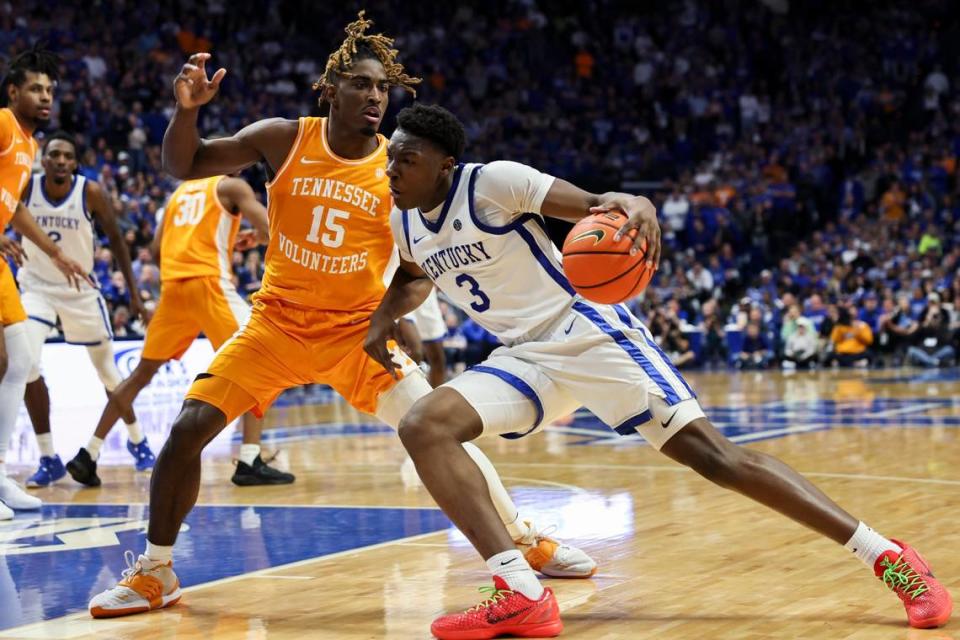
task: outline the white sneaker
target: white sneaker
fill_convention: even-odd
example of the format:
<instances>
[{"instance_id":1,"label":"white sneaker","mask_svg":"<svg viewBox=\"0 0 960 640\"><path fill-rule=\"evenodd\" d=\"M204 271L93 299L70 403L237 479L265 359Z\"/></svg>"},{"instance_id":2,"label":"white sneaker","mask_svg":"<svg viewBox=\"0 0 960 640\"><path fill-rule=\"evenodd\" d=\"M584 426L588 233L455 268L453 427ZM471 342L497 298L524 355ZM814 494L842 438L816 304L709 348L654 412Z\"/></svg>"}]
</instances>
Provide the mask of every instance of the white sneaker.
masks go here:
<instances>
[{"instance_id":1,"label":"white sneaker","mask_svg":"<svg viewBox=\"0 0 960 640\"><path fill-rule=\"evenodd\" d=\"M0 500L8 507L15 510L33 510L40 509L42 505L42 500L25 492L19 485L10 478L5 476L0 476Z\"/></svg>"},{"instance_id":2,"label":"white sneaker","mask_svg":"<svg viewBox=\"0 0 960 640\"><path fill-rule=\"evenodd\" d=\"M93 618L105 618L122 616L145 612L174 605L180 600L181 594L179 582L171 563L156 566L150 569L144 569L144 563L149 564L148 558L142 554L134 563L134 553L128 550L124 555L128 568L122 572L123 578L116 586L97 595L89 603L88 609Z\"/></svg>"},{"instance_id":3,"label":"white sneaker","mask_svg":"<svg viewBox=\"0 0 960 640\"><path fill-rule=\"evenodd\" d=\"M13 519L15 514L14 514L13 510L8 507L0 500L0 521Z\"/></svg>"},{"instance_id":4,"label":"white sneaker","mask_svg":"<svg viewBox=\"0 0 960 640\"><path fill-rule=\"evenodd\" d=\"M587 578L595 574L597 570L597 564L591 557L582 550L562 543L547 536L556 527L551 527L543 531L538 531L531 521L524 521L528 528L528 534L514 541L517 546L523 553L525 558L532 568L547 576L561 578Z\"/></svg>"}]
</instances>

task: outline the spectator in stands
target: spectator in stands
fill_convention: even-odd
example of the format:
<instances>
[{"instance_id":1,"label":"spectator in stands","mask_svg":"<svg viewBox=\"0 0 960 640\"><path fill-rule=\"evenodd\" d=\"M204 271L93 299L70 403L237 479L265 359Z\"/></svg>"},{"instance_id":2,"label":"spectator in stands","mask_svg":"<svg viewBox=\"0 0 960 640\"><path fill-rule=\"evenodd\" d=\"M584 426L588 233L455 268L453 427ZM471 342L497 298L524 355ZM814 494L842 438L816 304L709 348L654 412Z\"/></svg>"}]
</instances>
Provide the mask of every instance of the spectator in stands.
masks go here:
<instances>
[{"instance_id":1,"label":"spectator in stands","mask_svg":"<svg viewBox=\"0 0 960 640\"><path fill-rule=\"evenodd\" d=\"M918 329L913 336L913 344L908 348L907 355L908 363L926 367L934 367L949 366L954 363L956 351L952 344L952 338L948 323L949 321L939 304L932 303L927 309Z\"/></svg>"},{"instance_id":2,"label":"spectator in stands","mask_svg":"<svg viewBox=\"0 0 960 640\"><path fill-rule=\"evenodd\" d=\"M685 336L677 323L671 325L663 342L663 349L668 355L676 367L681 368L687 368L696 364L696 355L690 346L690 342Z\"/></svg>"},{"instance_id":3,"label":"spectator in stands","mask_svg":"<svg viewBox=\"0 0 960 640\"><path fill-rule=\"evenodd\" d=\"M913 335L917 332L919 325L914 319L911 311L909 298L901 295L897 300L897 306L893 311L886 314L881 322L881 327L889 336L889 347L894 356L893 364L898 364L902 359L907 349L913 343Z\"/></svg>"},{"instance_id":4,"label":"spectator in stands","mask_svg":"<svg viewBox=\"0 0 960 640\"><path fill-rule=\"evenodd\" d=\"M705 366L726 365L729 355L723 323L717 312L717 301L708 299L702 306L701 311L702 317L698 327L702 333L702 347L700 360Z\"/></svg>"},{"instance_id":5,"label":"spectator in stands","mask_svg":"<svg viewBox=\"0 0 960 640\"><path fill-rule=\"evenodd\" d=\"M736 363L737 367L743 369L766 369L772 357L772 354L760 327L756 323L751 323L747 325L742 347L740 352L737 356Z\"/></svg>"},{"instance_id":6,"label":"spectator in stands","mask_svg":"<svg viewBox=\"0 0 960 640\"><path fill-rule=\"evenodd\" d=\"M784 352L782 365L784 369L809 369L817 364L818 344L817 334L810 319L802 317L798 317L795 323L794 329L789 335L784 344Z\"/></svg>"},{"instance_id":7,"label":"spectator in stands","mask_svg":"<svg viewBox=\"0 0 960 640\"><path fill-rule=\"evenodd\" d=\"M830 340L832 344L832 353L828 358L828 362L835 362L843 367L850 367L855 366L864 367L869 364L869 355L868 350L873 342L873 334L868 325L855 317L849 306L841 305L837 309L837 319L830 333Z\"/></svg>"}]
</instances>

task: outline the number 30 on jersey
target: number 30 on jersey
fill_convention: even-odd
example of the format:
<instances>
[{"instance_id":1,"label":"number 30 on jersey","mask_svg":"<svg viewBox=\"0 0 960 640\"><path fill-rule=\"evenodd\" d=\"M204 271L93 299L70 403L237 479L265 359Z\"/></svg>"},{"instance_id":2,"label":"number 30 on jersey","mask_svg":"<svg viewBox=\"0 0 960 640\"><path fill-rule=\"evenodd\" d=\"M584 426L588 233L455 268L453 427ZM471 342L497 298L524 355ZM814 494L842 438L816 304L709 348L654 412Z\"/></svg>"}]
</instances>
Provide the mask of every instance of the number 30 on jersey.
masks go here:
<instances>
[{"instance_id":1,"label":"number 30 on jersey","mask_svg":"<svg viewBox=\"0 0 960 640\"><path fill-rule=\"evenodd\" d=\"M350 215L348 212L332 208L328 209L321 205L315 207L312 211L312 223L306 240L313 243L320 243L329 248L337 248L343 244L346 228L338 221L348 219ZM321 236L321 225L325 230Z\"/></svg>"}]
</instances>

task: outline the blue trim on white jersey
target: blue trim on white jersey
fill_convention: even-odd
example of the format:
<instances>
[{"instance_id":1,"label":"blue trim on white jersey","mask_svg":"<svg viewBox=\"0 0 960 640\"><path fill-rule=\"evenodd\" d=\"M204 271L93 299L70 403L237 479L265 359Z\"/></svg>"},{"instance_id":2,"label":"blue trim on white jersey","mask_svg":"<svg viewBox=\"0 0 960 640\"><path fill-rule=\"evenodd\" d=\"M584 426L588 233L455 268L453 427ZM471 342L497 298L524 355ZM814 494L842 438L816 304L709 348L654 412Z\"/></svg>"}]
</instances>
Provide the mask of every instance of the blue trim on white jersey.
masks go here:
<instances>
[{"instance_id":1,"label":"blue trim on white jersey","mask_svg":"<svg viewBox=\"0 0 960 640\"><path fill-rule=\"evenodd\" d=\"M646 344L652 348L661 358L667 365L671 371L679 380L692 398L697 398L696 394L689 385L683 376L670 359L652 338L648 331L632 313L622 304L614 305L618 316L627 327L638 330L644 337Z\"/></svg>"},{"instance_id":2,"label":"blue trim on white jersey","mask_svg":"<svg viewBox=\"0 0 960 640\"><path fill-rule=\"evenodd\" d=\"M585 317L610 337L642 368L645 373L664 393L668 406L678 404L682 399L673 387L656 367L623 332L611 326L596 309L581 301L576 301L572 308Z\"/></svg>"},{"instance_id":3,"label":"blue trim on white jersey","mask_svg":"<svg viewBox=\"0 0 960 640\"><path fill-rule=\"evenodd\" d=\"M84 178L83 189L81 197L82 203L82 210L85 216L89 222L93 223L93 215L89 212L87 204L87 188L86 178ZM96 236L96 233L93 233L94 237Z\"/></svg>"},{"instance_id":4,"label":"blue trim on white jersey","mask_svg":"<svg viewBox=\"0 0 960 640\"><path fill-rule=\"evenodd\" d=\"M102 296L98 295L97 298L98 307L101 313L102 318L104 322L107 333L108 338L112 340L114 337L114 335L107 311L105 305L104 301Z\"/></svg>"},{"instance_id":5,"label":"blue trim on white jersey","mask_svg":"<svg viewBox=\"0 0 960 640\"><path fill-rule=\"evenodd\" d=\"M621 304L617 304L612 306L613 307L621 321L625 324L630 328L635 328L631 318L628 310Z\"/></svg>"},{"instance_id":6,"label":"blue trim on white jersey","mask_svg":"<svg viewBox=\"0 0 960 640\"><path fill-rule=\"evenodd\" d=\"M644 424L648 422L652 419L652 413L649 408L644 411L622 422L614 428L614 431L621 435L630 435L638 433L636 427Z\"/></svg>"},{"instance_id":7,"label":"blue trim on white jersey","mask_svg":"<svg viewBox=\"0 0 960 640\"><path fill-rule=\"evenodd\" d=\"M68 201L77 185L81 181L77 175L73 175L73 180L70 189L64 198L56 202L48 196L45 186L45 175L41 175L39 180L40 186L41 196L51 207L58 208Z\"/></svg>"},{"instance_id":8,"label":"blue trim on white jersey","mask_svg":"<svg viewBox=\"0 0 960 640\"><path fill-rule=\"evenodd\" d=\"M533 425L526 431L501 434L501 437L508 439L517 439L529 434L539 426L544 417L544 410L541 400L532 387L516 375L500 369L483 365L476 365L468 371L471 371L493 375L501 379L508 384L516 389L530 400L534 404L537 415Z\"/></svg>"},{"instance_id":9,"label":"blue trim on white jersey","mask_svg":"<svg viewBox=\"0 0 960 640\"><path fill-rule=\"evenodd\" d=\"M410 239L409 229L408 210L402 210L401 213L403 231L408 250L408 254L413 258L412 249L412 245Z\"/></svg>"},{"instance_id":10,"label":"blue trim on white jersey","mask_svg":"<svg viewBox=\"0 0 960 640\"><path fill-rule=\"evenodd\" d=\"M463 165L459 163L456 167L451 186L447 194L439 216L435 222L431 222L424 217L422 211L417 210L421 220L425 227L433 234L438 234L442 227L458 188L463 169Z\"/></svg>"},{"instance_id":11,"label":"blue trim on white jersey","mask_svg":"<svg viewBox=\"0 0 960 640\"><path fill-rule=\"evenodd\" d=\"M52 328L56 328L56 324L45 319L30 315L28 315L28 319L30 319Z\"/></svg>"},{"instance_id":12,"label":"blue trim on white jersey","mask_svg":"<svg viewBox=\"0 0 960 640\"><path fill-rule=\"evenodd\" d=\"M524 213L507 225L499 227L486 224L479 220L477 215L474 201L476 180L482 169L482 165L472 171L468 183L468 205L470 217L477 228L486 233L494 235L504 235L511 232L516 231L528 246L535 258L557 284L573 297L575 295L575 291L559 268L552 262L539 245L529 230L525 227L525 223L530 220L535 220L541 227L545 228L542 216L532 213Z\"/></svg>"}]
</instances>

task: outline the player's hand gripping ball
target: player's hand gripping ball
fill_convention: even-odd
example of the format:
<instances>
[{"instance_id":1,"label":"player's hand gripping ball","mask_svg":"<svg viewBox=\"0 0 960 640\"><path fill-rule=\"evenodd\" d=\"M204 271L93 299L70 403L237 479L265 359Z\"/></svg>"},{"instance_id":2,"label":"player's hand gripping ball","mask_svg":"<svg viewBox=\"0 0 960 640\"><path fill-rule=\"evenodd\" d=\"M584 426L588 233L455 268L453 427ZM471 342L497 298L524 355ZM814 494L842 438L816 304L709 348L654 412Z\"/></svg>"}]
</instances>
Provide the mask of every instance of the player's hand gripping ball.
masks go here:
<instances>
[{"instance_id":1,"label":"player's hand gripping ball","mask_svg":"<svg viewBox=\"0 0 960 640\"><path fill-rule=\"evenodd\" d=\"M636 296L646 288L656 271L647 267L647 244L643 242L641 251L631 256L630 251L637 233L635 229L622 236L618 242L613 241L616 233L627 220L627 216L617 210L588 216L577 223L567 236L563 246L563 268L569 282L584 298L603 304L613 304L622 302Z\"/></svg>"}]
</instances>

